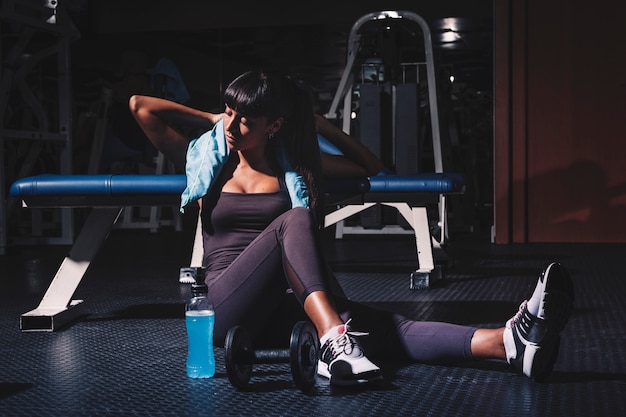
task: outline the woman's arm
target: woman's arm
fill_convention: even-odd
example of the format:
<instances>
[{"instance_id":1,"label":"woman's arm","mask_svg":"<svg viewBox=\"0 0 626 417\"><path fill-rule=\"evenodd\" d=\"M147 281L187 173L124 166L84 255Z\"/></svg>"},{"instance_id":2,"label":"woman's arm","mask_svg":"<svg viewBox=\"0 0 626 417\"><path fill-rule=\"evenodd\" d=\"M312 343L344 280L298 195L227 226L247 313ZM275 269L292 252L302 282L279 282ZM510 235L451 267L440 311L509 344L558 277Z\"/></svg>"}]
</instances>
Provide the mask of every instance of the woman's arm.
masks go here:
<instances>
[{"instance_id":1,"label":"woman's arm","mask_svg":"<svg viewBox=\"0 0 626 417\"><path fill-rule=\"evenodd\" d=\"M132 95L129 100L129 108L138 123L149 139L158 150L164 154L166 158L173 162L177 169L184 169L186 150L192 136L183 132L200 129L204 131L209 130L223 116L191 108L172 101L154 97L138 95Z\"/></svg>"},{"instance_id":2,"label":"woman's arm","mask_svg":"<svg viewBox=\"0 0 626 417\"><path fill-rule=\"evenodd\" d=\"M384 167L379 158L375 155L365 146L352 137L347 134L320 115L315 115L316 127L318 133L324 137L339 149L343 154L343 156L322 153L322 171L327 178L335 178L358 177L369 176L378 174Z\"/></svg>"}]
</instances>

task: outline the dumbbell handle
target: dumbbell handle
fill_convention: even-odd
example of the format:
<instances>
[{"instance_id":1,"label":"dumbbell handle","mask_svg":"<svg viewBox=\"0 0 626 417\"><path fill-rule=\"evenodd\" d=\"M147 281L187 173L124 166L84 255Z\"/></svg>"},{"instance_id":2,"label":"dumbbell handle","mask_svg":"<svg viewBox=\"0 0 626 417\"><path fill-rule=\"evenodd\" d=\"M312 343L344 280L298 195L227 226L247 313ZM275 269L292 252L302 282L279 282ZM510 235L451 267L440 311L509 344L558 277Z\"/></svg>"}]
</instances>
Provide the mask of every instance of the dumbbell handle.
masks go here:
<instances>
[{"instance_id":1,"label":"dumbbell handle","mask_svg":"<svg viewBox=\"0 0 626 417\"><path fill-rule=\"evenodd\" d=\"M284 363L288 363L290 360L290 351L287 349L273 349L271 350L257 350L253 351L247 350L245 352L241 352L241 360L246 363L251 364L261 364Z\"/></svg>"}]
</instances>

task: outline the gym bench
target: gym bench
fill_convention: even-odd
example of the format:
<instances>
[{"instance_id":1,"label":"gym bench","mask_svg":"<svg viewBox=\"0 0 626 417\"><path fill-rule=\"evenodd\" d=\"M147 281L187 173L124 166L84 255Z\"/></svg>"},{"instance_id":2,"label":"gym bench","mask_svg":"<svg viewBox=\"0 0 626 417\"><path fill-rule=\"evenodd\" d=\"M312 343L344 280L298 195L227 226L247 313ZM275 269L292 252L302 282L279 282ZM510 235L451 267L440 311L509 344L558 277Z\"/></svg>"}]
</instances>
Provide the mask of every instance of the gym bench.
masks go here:
<instances>
[{"instance_id":1,"label":"gym bench","mask_svg":"<svg viewBox=\"0 0 626 417\"><path fill-rule=\"evenodd\" d=\"M130 206L161 206L178 205L186 183L185 175L132 175L98 174L94 175L41 175L23 178L14 182L10 189L11 196L21 199L24 207L92 207L91 211L84 223L68 255L64 259L37 308L21 315L20 320L21 331L54 331L81 315L82 300L72 300L73 295L84 275L124 208ZM411 288L428 288L436 273L432 246L442 244L446 232L445 219L445 196L449 194L462 194L465 189L465 181L461 175L437 173L404 176L384 175L352 180L338 180L325 185L333 206L325 218L325 227L337 224L351 216L377 204L396 208L413 230L416 241L418 269L411 273ZM439 199L439 226L442 234L438 241L431 236L427 207ZM201 239L197 239L202 230L197 227L191 267L201 255Z\"/></svg>"}]
</instances>

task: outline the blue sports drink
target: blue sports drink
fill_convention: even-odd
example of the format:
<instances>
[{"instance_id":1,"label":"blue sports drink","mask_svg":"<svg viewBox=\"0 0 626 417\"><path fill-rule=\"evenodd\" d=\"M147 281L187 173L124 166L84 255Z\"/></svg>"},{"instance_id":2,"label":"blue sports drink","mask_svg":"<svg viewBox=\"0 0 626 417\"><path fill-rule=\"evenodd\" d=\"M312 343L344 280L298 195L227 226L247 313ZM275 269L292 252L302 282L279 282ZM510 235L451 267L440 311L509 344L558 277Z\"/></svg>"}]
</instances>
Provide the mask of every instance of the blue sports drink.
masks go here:
<instances>
[{"instance_id":1,"label":"blue sports drink","mask_svg":"<svg viewBox=\"0 0 626 417\"><path fill-rule=\"evenodd\" d=\"M187 375L191 378L212 378L215 374L215 360L213 346L214 310L188 310L186 313L186 326L188 338Z\"/></svg>"}]
</instances>

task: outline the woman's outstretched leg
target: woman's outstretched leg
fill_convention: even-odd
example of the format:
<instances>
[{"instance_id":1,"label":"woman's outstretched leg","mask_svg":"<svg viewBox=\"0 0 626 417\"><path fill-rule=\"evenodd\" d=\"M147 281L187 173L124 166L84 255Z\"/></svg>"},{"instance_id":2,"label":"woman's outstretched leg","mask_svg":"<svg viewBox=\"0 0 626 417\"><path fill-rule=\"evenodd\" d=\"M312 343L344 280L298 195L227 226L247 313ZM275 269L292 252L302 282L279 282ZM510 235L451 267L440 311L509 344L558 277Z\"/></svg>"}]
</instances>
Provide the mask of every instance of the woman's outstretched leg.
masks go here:
<instances>
[{"instance_id":1,"label":"woman's outstretched leg","mask_svg":"<svg viewBox=\"0 0 626 417\"><path fill-rule=\"evenodd\" d=\"M531 297L522 303L519 310L503 327L493 329L479 328L439 322L428 322L412 320L400 315L370 308L365 305L346 300L336 300L342 318L353 317L356 328L367 329L370 335L363 339L363 346L373 358L403 359L416 362L455 362L473 359L502 359L511 364L513 368L534 380L545 378L552 370L558 355L560 335L571 313L574 295L572 282L566 270L559 263L551 263L541 274Z\"/></svg>"}]
</instances>

